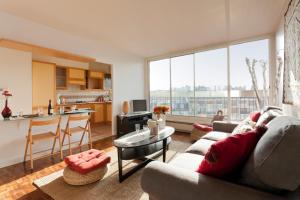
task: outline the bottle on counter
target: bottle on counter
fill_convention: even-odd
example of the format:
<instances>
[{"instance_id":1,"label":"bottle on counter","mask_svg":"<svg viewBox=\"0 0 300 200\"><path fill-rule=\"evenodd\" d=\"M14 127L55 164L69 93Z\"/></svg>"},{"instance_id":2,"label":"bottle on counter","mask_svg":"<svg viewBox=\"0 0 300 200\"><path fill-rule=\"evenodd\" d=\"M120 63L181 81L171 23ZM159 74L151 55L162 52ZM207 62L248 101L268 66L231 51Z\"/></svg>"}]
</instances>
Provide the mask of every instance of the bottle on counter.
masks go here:
<instances>
[{"instance_id":1,"label":"bottle on counter","mask_svg":"<svg viewBox=\"0 0 300 200\"><path fill-rule=\"evenodd\" d=\"M49 100L48 109L48 115L53 115L54 110L52 106L51 99Z\"/></svg>"}]
</instances>

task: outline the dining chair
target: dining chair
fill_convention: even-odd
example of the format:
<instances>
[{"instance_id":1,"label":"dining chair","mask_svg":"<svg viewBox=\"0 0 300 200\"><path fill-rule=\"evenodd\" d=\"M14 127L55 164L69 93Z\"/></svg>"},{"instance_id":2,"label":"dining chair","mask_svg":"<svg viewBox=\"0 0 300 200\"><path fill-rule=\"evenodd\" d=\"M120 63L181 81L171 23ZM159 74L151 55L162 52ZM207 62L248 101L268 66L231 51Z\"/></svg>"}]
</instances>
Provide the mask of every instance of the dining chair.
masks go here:
<instances>
[{"instance_id":1,"label":"dining chair","mask_svg":"<svg viewBox=\"0 0 300 200\"><path fill-rule=\"evenodd\" d=\"M68 144L69 152L70 156L72 153L72 149L71 145L79 142L78 146L75 148L80 148L85 144L81 144L83 143L84 136L87 134L88 135L88 139L89 149L92 149L91 129L90 124L90 115L70 115L68 118L67 124L66 125L66 129L61 130L64 132L62 141L62 145L65 146L64 143L65 138L67 135L68 139ZM80 141L76 141L71 143L71 138L73 134L77 134L80 133L82 134L81 137Z\"/></svg>"},{"instance_id":2,"label":"dining chair","mask_svg":"<svg viewBox=\"0 0 300 200\"><path fill-rule=\"evenodd\" d=\"M37 120L31 119L30 121L28 133L26 137L26 144L24 158L24 164L26 161L28 148L29 146L30 166L32 170L33 168L33 160L35 160L41 157L33 158L33 154L42 153L40 152L42 151L33 153L33 149L32 148L34 143L40 141L53 139L53 142L51 152L51 156L55 155L54 154L54 151L57 138L59 141L59 147L60 157L62 160L63 156L62 151L62 147L60 133L60 124L61 118L59 117L56 117L52 118L48 118L45 120ZM42 133L34 133L33 130L34 128L43 129L43 131L38 131ZM42 157L44 157L50 155L46 155ZM55 129L54 131L52 130Z\"/></svg>"}]
</instances>

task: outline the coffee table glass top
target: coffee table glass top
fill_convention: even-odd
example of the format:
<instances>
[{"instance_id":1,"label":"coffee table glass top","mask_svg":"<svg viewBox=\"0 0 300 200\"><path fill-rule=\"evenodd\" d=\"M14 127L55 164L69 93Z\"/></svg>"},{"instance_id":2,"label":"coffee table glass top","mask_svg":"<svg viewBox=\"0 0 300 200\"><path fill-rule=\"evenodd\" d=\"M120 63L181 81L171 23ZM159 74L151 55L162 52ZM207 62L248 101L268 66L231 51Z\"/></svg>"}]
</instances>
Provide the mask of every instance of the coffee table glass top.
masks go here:
<instances>
[{"instance_id":1,"label":"coffee table glass top","mask_svg":"<svg viewBox=\"0 0 300 200\"><path fill-rule=\"evenodd\" d=\"M163 140L171 136L175 131L176 130L172 127L166 126L165 128L159 131L159 134L153 134L155 135L150 134L150 130L145 130L147 131L141 130L141 131L137 133L136 131L129 133L115 140L114 139L114 144L116 147L125 148L131 148L143 146L152 144Z\"/></svg>"}]
</instances>

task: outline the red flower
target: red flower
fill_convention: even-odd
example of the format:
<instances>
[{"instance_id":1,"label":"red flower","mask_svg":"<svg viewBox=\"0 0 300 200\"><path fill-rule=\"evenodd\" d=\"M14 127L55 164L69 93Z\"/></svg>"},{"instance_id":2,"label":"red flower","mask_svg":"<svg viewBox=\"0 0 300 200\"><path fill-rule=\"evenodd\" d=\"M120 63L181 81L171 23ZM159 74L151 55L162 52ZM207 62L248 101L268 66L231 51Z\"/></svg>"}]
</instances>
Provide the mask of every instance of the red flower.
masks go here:
<instances>
[{"instance_id":1,"label":"red flower","mask_svg":"<svg viewBox=\"0 0 300 200\"><path fill-rule=\"evenodd\" d=\"M2 93L2 95L7 97L8 96L12 96L12 95L8 90L4 90Z\"/></svg>"},{"instance_id":2,"label":"red flower","mask_svg":"<svg viewBox=\"0 0 300 200\"><path fill-rule=\"evenodd\" d=\"M169 111L169 106L162 105L154 107L154 111L153 109L154 114L164 114Z\"/></svg>"}]
</instances>

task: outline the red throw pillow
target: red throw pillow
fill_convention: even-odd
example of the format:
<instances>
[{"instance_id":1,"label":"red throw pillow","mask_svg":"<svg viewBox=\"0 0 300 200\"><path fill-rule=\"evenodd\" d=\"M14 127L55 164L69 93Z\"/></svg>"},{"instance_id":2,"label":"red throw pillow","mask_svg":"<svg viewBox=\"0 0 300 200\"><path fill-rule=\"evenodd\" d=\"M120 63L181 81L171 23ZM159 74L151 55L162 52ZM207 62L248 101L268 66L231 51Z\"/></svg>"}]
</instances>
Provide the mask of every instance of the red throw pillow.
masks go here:
<instances>
[{"instance_id":1,"label":"red throw pillow","mask_svg":"<svg viewBox=\"0 0 300 200\"><path fill-rule=\"evenodd\" d=\"M250 115L250 119L254 122L257 122L259 118L261 115L262 114L258 111L254 111L256 112L252 112Z\"/></svg>"},{"instance_id":2,"label":"red throw pillow","mask_svg":"<svg viewBox=\"0 0 300 200\"><path fill-rule=\"evenodd\" d=\"M194 126L193 127L201 131L209 132L213 130L213 128L207 125L203 125L196 123L192 125Z\"/></svg>"},{"instance_id":3,"label":"red throw pillow","mask_svg":"<svg viewBox=\"0 0 300 200\"><path fill-rule=\"evenodd\" d=\"M247 132L230 136L213 144L205 155L205 159L203 159L197 171L198 172L207 175L222 178L232 174L242 166L248 158L254 149L257 143L262 135L268 129L264 126L262 127L258 127L254 130Z\"/></svg>"}]
</instances>

